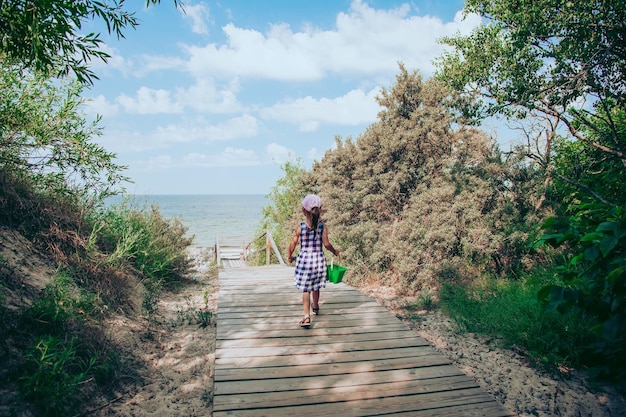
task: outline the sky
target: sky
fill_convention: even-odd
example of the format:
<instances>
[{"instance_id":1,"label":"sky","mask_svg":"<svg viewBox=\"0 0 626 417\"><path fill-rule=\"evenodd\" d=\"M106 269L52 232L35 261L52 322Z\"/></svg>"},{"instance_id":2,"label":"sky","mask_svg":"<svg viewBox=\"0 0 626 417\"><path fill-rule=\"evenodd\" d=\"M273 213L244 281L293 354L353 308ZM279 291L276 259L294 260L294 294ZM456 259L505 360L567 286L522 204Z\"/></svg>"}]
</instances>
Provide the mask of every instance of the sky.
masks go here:
<instances>
[{"instance_id":1,"label":"sky","mask_svg":"<svg viewBox=\"0 0 626 417\"><path fill-rule=\"evenodd\" d=\"M462 0L424 0L406 1L384 0L184 0L184 11L174 7L173 0L162 0L160 5L145 8L145 0L125 3L141 22L138 28L126 30L124 39L110 37L95 24L87 30L102 31L103 49L112 56L107 63L93 62L91 68L99 78L83 95L87 99L86 112L90 116L100 115L103 134L95 141L117 156L116 162L129 168L123 173L133 180L125 187L130 194L268 194L283 174L281 167L288 161L297 162L307 169L335 145L335 136L355 139L376 121L380 108L376 100L382 88L390 89L399 73L398 62L403 63L409 71L418 70L426 79L434 73L433 60L445 51L437 39L459 33L467 34L481 22L477 16L462 16Z\"/></svg>"}]
</instances>

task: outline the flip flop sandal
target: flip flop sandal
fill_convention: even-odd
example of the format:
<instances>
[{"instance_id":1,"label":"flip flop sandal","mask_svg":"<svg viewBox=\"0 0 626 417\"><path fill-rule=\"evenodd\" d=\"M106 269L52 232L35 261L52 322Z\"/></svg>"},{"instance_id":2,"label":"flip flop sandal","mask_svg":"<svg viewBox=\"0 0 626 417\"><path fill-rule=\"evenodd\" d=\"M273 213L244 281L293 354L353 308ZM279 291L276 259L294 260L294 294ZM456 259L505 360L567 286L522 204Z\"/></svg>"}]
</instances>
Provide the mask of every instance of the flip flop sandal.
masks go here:
<instances>
[{"instance_id":1,"label":"flip flop sandal","mask_svg":"<svg viewBox=\"0 0 626 417\"><path fill-rule=\"evenodd\" d=\"M310 327L311 323L311 320L309 316L305 317L299 322L299 324L302 327Z\"/></svg>"},{"instance_id":2,"label":"flip flop sandal","mask_svg":"<svg viewBox=\"0 0 626 417\"><path fill-rule=\"evenodd\" d=\"M313 307L312 310L315 315L318 315L319 313L319 306L317 307Z\"/></svg>"}]
</instances>

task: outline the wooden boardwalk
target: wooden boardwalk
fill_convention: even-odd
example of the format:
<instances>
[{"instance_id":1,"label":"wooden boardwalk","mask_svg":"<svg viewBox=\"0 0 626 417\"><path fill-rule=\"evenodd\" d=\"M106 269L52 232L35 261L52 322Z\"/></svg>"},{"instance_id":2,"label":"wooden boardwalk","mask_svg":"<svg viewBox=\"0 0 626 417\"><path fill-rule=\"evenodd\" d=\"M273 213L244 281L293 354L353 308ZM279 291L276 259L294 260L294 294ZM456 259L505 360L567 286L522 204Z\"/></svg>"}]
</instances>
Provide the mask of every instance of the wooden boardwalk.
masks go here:
<instances>
[{"instance_id":1,"label":"wooden boardwalk","mask_svg":"<svg viewBox=\"0 0 626 417\"><path fill-rule=\"evenodd\" d=\"M293 285L293 268L282 266L264 266L221 270L217 325L216 359L213 416L248 416L345 417L368 416L513 416L505 408L398 319L376 302L344 284L329 284L322 291L319 316L314 316L311 328L303 329L298 326L302 308L300 294Z\"/></svg>"}]
</instances>

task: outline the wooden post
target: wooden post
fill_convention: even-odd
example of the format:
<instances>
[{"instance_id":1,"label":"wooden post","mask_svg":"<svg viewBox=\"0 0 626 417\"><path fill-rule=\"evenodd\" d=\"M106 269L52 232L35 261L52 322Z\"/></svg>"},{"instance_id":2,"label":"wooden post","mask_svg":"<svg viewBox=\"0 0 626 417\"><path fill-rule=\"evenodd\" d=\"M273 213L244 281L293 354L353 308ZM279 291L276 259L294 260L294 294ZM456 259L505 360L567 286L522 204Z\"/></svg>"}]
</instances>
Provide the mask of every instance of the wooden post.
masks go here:
<instances>
[{"instance_id":1,"label":"wooden post","mask_svg":"<svg viewBox=\"0 0 626 417\"><path fill-rule=\"evenodd\" d=\"M270 239L270 235L269 231L267 232L266 233L266 265L270 265L270 246L271 248Z\"/></svg>"},{"instance_id":2,"label":"wooden post","mask_svg":"<svg viewBox=\"0 0 626 417\"><path fill-rule=\"evenodd\" d=\"M219 241L217 237L216 236L215 251L216 262L218 269L221 265L221 258Z\"/></svg>"},{"instance_id":3,"label":"wooden post","mask_svg":"<svg viewBox=\"0 0 626 417\"><path fill-rule=\"evenodd\" d=\"M268 229L267 233L271 245L276 255L278 260L281 265L285 265L285 263L272 236L270 231Z\"/></svg>"}]
</instances>

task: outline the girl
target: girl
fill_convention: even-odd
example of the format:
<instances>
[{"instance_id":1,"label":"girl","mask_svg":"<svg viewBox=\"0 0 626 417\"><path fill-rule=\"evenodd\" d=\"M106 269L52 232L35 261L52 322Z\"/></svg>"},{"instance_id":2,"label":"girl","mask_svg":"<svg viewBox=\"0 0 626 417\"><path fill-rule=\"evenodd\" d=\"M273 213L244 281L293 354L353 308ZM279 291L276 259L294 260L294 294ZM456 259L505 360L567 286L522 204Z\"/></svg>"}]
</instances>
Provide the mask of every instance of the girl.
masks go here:
<instances>
[{"instance_id":1,"label":"girl","mask_svg":"<svg viewBox=\"0 0 626 417\"><path fill-rule=\"evenodd\" d=\"M333 247L328 238L328 230L320 219L322 201L317 195L309 194L302 200L302 209L305 219L296 230L289 247L288 256L290 264L295 259L292 255L295 248L300 242L300 249L297 259L294 278L296 287L303 293L302 297L304 316L300 323L301 328L311 326L310 309L315 315L319 314L319 304L320 288L325 288L327 276L326 264L322 245L336 256L340 253ZM312 305L310 295L312 293Z\"/></svg>"}]
</instances>

